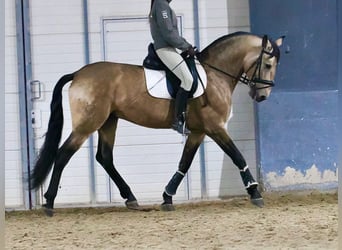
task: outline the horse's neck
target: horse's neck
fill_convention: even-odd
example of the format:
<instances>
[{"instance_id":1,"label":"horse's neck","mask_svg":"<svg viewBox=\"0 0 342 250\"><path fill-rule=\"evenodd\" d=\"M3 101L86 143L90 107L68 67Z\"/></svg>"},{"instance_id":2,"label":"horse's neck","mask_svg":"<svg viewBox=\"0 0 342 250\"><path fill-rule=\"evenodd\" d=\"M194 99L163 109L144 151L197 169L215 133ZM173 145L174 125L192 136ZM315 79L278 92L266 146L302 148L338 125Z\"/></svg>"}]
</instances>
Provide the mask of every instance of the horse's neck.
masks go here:
<instances>
[{"instance_id":1,"label":"horse's neck","mask_svg":"<svg viewBox=\"0 0 342 250\"><path fill-rule=\"evenodd\" d=\"M246 62L247 55L256 54L255 52L261 40L255 36L238 36L233 38L225 40L208 49L205 57L203 61L207 64L211 65L220 70L228 74L232 80L234 78L239 79L244 69L244 65ZM238 81L235 80L231 82L234 86L234 89Z\"/></svg>"},{"instance_id":2,"label":"horse's neck","mask_svg":"<svg viewBox=\"0 0 342 250\"><path fill-rule=\"evenodd\" d=\"M234 46L233 47L227 46L221 48L219 46L215 49L219 52L209 52L208 55L203 62L208 65L211 66L210 70L217 74L221 77L226 79L226 82L228 82L232 90L234 89L238 81L235 78L239 78L242 73L243 61L246 54L243 53Z\"/></svg>"}]
</instances>

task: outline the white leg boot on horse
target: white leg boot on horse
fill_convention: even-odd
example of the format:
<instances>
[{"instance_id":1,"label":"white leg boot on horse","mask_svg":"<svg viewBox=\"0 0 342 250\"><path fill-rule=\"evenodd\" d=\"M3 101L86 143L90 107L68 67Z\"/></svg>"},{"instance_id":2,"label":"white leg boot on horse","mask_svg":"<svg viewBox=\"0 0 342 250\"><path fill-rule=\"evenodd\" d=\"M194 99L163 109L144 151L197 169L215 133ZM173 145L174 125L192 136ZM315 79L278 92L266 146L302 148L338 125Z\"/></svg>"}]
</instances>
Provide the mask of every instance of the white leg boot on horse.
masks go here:
<instances>
[{"instance_id":1,"label":"white leg boot on horse","mask_svg":"<svg viewBox=\"0 0 342 250\"><path fill-rule=\"evenodd\" d=\"M166 211L175 211L173 204L172 196L174 196L181 182L184 178L190 167L194 157L206 134L193 132L187 138L183 151L181 159L179 163L178 170L173 176L170 180L166 186L162 196L163 198L163 202L161 205L161 210Z\"/></svg>"},{"instance_id":2,"label":"white leg boot on horse","mask_svg":"<svg viewBox=\"0 0 342 250\"><path fill-rule=\"evenodd\" d=\"M263 199L258 189L258 184L253 177L243 156L232 140L229 136L224 128L221 128L221 130L217 129L215 133L207 135L212 138L222 149L232 160L235 165L237 166L240 171L240 175L247 192L250 196L251 203L259 207L263 207L264 203Z\"/></svg>"}]
</instances>

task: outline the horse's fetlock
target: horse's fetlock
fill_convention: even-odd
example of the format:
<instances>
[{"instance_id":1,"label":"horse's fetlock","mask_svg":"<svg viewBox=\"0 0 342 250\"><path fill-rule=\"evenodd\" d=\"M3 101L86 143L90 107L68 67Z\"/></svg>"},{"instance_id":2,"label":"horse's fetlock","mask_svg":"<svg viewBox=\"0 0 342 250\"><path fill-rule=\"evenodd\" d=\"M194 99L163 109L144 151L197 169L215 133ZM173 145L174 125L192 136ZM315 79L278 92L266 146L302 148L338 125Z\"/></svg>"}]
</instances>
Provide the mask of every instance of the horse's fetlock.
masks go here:
<instances>
[{"instance_id":1,"label":"horse's fetlock","mask_svg":"<svg viewBox=\"0 0 342 250\"><path fill-rule=\"evenodd\" d=\"M50 199L46 199L46 203L42 205L44 206L42 207L45 207L47 209L53 209L54 207L54 200Z\"/></svg>"},{"instance_id":2,"label":"horse's fetlock","mask_svg":"<svg viewBox=\"0 0 342 250\"><path fill-rule=\"evenodd\" d=\"M254 184L256 185L251 185L250 187L246 188L248 194L250 195L251 199L257 199L262 198L262 197L258 189L258 184Z\"/></svg>"},{"instance_id":3,"label":"horse's fetlock","mask_svg":"<svg viewBox=\"0 0 342 250\"><path fill-rule=\"evenodd\" d=\"M173 203L172 198L173 197L169 195L165 192L163 192L163 197L164 203L162 204L172 204Z\"/></svg>"}]
</instances>

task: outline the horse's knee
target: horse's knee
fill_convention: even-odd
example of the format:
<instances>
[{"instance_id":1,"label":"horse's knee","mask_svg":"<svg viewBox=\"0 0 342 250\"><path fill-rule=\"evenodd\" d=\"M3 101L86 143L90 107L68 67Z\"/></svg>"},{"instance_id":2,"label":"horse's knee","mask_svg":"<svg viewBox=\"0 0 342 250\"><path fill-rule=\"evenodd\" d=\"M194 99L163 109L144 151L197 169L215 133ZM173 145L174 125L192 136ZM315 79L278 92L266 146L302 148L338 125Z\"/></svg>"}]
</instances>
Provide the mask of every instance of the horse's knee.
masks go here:
<instances>
[{"instance_id":1,"label":"horse's knee","mask_svg":"<svg viewBox=\"0 0 342 250\"><path fill-rule=\"evenodd\" d=\"M101 154L99 151L97 152L95 157L98 162L102 165L103 163L103 159Z\"/></svg>"}]
</instances>

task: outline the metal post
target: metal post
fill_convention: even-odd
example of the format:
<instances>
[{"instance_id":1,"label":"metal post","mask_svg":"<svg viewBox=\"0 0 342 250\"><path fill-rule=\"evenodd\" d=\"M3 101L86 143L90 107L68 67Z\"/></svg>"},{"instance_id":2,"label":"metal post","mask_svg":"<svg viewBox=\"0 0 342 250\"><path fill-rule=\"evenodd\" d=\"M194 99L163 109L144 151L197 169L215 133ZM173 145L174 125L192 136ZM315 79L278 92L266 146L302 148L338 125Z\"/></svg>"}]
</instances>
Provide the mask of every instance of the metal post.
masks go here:
<instances>
[{"instance_id":1,"label":"metal post","mask_svg":"<svg viewBox=\"0 0 342 250\"><path fill-rule=\"evenodd\" d=\"M341 46L338 46L338 77L337 75L338 83L338 96L339 104L338 102L339 118L339 122L338 127L341 128L342 124L342 69L342 50ZM339 133L339 139L338 166L339 169L338 174L338 182L339 186L338 191L338 195L339 205L342 200L342 173L341 169L342 157L342 133ZM338 44L341 44L342 40L342 31L341 33L342 25L342 14L341 16L342 9L342 5L341 1L336 1L337 3L337 28L338 36L337 34ZM339 217L339 225L342 225L342 218L340 215ZM339 207L339 214L341 214L342 210L342 206L340 204ZM340 236L339 238L339 242L340 246L342 245L342 241Z\"/></svg>"},{"instance_id":2,"label":"metal post","mask_svg":"<svg viewBox=\"0 0 342 250\"><path fill-rule=\"evenodd\" d=\"M91 135L88 140L89 150L89 167L90 189L90 200L92 204L96 203L96 188L95 169L95 165L94 144L94 140L93 135ZM90 62L89 36L88 17L88 2L87 0L83 0L83 16L84 38L84 48L85 64L89 64Z\"/></svg>"},{"instance_id":3,"label":"metal post","mask_svg":"<svg viewBox=\"0 0 342 250\"><path fill-rule=\"evenodd\" d=\"M3 0L0 4L0 14L1 18L0 23L0 77L0 82L5 82L5 23L5 4ZM0 169L0 209L0 241L2 245L5 240L4 233L5 227L5 213L4 209L5 205L5 170L4 163ZM0 136L1 140L0 147L0 158L1 162L5 163L5 123L4 119L5 115L5 104L3 101L0 106L0 111L2 115L2 120L0 126ZM5 84L1 84L0 91L1 99L5 101Z\"/></svg>"},{"instance_id":4,"label":"metal post","mask_svg":"<svg viewBox=\"0 0 342 250\"><path fill-rule=\"evenodd\" d=\"M208 198L207 181L206 165L205 152L205 145L206 144L202 143L199 148L200 152L200 165L201 185L201 197L204 199ZM200 40L199 13L199 9L198 0L193 0L194 28L194 43L197 48L200 49Z\"/></svg>"},{"instance_id":5,"label":"metal post","mask_svg":"<svg viewBox=\"0 0 342 250\"><path fill-rule=\"evenodd\" d=\"M36 202L35 192L30 190L30 183L29 181L31 169L34 164L34 161L36 156L34 148L34 139L33 130L31 122L32 118L31 115L31 111L33 108L31 97L30 83L32 79L31 48L30 25L29 5L29 1L20 0L16 0L16 20L17 42L18 68L18 79L20 119L20 134L21 146L22 164L23 186L24 205L26 209L30 209L35 206Z\"/></svg>"},{"instance_id":6,"label":"metal post","mask_svg":"<svg viewBox=\"0 0 342 250\"><path fill-rule=\"evenodd\" d=\"M199 11L198 0L193 0L193 5L194 25L194 41L195 45L199 50L200 48L200 40L199 23Z\"/></svg>"}]
</instances>

